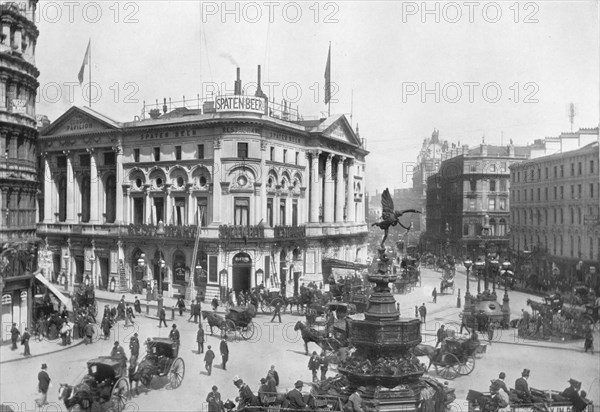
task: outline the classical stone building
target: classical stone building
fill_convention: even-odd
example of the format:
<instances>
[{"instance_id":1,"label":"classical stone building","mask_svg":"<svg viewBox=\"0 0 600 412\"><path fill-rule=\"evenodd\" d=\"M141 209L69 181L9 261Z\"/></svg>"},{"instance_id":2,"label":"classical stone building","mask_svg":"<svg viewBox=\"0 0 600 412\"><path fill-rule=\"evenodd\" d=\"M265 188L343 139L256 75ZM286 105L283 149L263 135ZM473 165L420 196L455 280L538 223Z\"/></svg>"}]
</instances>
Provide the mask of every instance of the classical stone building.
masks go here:
<instances>
[{"instance_id":1,"label":"classical stone building","mask_svg":"<svg viewBox=\"0 0 600 412\"><path fill-rule=\"evenodd\" d=\"M35 103L39 72L35 65L35 51L38 33L34 18L37 0L15 2L0 2L0 23L1 27L0 40L0 272L1 318L3 331L14 322L22 328L30 323L31 319L33 270L35 265L36 230L36 209L38 185L37 174L37 141L38 133L36 128ZM3 332L0 340L7 337Z\"/></svg>"},{"instance_id":2,"label":"classical stone building","mask_svg":"<svg viewBox=\"0 0 600 412\"><path fill-rule=\"evenodd\" d=\"M487 253L507 254L509 244L509 215L510 165L529 158L530 150L529 146L498 146L482 144L474 149L462 148L462 154L446 159L441 163L439 172L429 177L427 184L427 230L424 241L428 250L438 254L448 253L473 259Z\"/></svg>"},{"instance_id":3,"label":"classical stone building","mask_svg":"<svg viewBox=\"0 0 600 412\"><path fill-rule=\"evenodd\" d=\"M510 167L511 177L511 215L512 229L510 238L511 248L521 252L544 252L546 264L535 265L540 271L540 275L550 276L552 272L549 265L554 263L562 274L573 274L576 264L581 261L587 266L600 267L600 237L599 166L598 129L595 129L595 142L574 150L537 158L521 164L515 164Z\"/></svg>"},{"instance_id":4,"label":"classical stone building","mask_svg":"<svg viewBox=\"0 0 600 412\"><path fill-rule=\"evenodd\" d=\"M219 96L209 101L165 104L149 111L150 116L121 124L86 107L72 107L45 130L39 141L45 169L43 219L38 226L38 236L45 238L54 260L52 269L57 279L80 283L87 277L100 288L136 289L150 280L162 281L162 289L169 294L183 293L190 284L190 273L200 293L209 297L229 288L243 290L262 283L269 287L287 284L288 294L302 282L321 281L321 260L327 257L353 262L366 260L365 185L365 158L368 153L344 116L305 121L290 107L273 104L257 93L258 97L241 95Z\"/></svg>"}]
</instances>

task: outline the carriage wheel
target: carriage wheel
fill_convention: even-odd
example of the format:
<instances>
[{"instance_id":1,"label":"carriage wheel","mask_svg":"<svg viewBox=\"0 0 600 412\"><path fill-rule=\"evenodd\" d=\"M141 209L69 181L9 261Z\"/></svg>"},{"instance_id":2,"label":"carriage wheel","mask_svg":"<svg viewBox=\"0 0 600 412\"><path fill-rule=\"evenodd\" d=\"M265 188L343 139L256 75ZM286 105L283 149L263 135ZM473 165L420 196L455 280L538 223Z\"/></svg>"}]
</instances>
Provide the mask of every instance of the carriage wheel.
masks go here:
<instances>
[{"instance_id":1,"label":"carriage wheel","mask_svg":"<svg viewBox=\"0 0 600 412\"><path fill-rule=\"evenodd\" d=\"M474 370L475 366L475 357L471 355L470 355L466 358L465 362L461 362L458 367L458 374L463 376L468 375Z\"/></svg>"},{"instance_id":2,"label":"carriage wheel","mask_svg":"<svg viewBox=\"0 0 600 412\"><path fill-rule=\"evenodd\" d=\"M255 332L255 328L254 323L250 321L247 326L240 328L240 333L243 339L247 340L252 338Z\"/></svg>"},{"instance_id":3,"label":"carriage wheel","mask_svg":"<svg viewBox=\"0 0 600 412\"><path fill-rule=\"evenodd\" d=\"M222 329L222 335L225 336L228 334L235 334L236 330L236 326L234 322L230 319L227 319L225 323L223 324Z\"/></svg>"},{"instance_id":4,"label":"carriage wheel","mask_svg":"<svg viewBox=\"0 0 600 412\"><path fill-rule=\"evenodd\" d=\"M171 385L171 389L175 389L179 387L183 380L185 373L185 365L182 359L178 357L172 364L169 371L169 380Z\"/></svg>"},{"instance_id":5,"label":"carriage wheel","mask_svg":"<svg viewBox=\"0 0 600 412\"><path fill-rule=\"evenodd\" d=\"M451 353L446 353L442 355L441 362L435 364L436 373L442 378L451 380L458 376L458 367L460 362L456 356Z\"/></svg>"},{"instance_id":6,"label":"carriage wheel","mask_svg":"<svg viewBox=\"0 0 600 412\"><path fill-rule=\"evenodd\" d=\"M123 411L126 405L129 395L129 383L127 378L121 377L116 383L113 387L111 394L111 399L113 406L116 411Z\"/></svg>"}]
</instances>

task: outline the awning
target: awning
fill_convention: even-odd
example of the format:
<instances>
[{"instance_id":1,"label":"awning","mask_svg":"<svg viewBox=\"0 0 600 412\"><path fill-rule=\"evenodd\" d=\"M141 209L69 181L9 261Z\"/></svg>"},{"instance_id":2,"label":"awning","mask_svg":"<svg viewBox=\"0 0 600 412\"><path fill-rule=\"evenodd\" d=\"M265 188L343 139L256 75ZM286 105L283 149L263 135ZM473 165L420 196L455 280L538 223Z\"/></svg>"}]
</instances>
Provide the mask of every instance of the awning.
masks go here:
<instances>
[{"instance_id":1,"label":"awning","mask_svg":"<svg viewBox=\"0 0 600 412\"><path fill-rule=\"evenodd\" d=\"M46 279L42 273L37 273L35 278L47 287L66 307L67 311L72 312L73 308L71 299L63 294L58 288Z\"/></svg>"}]
</instances>

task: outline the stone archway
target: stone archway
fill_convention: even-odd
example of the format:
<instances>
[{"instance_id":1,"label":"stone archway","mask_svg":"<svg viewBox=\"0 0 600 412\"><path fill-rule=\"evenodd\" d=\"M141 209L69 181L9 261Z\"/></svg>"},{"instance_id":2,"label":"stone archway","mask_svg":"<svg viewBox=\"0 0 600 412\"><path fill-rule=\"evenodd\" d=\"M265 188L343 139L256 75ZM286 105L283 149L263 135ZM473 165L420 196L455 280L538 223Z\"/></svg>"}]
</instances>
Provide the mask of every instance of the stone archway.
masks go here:
<instances>
[{"instance_id":1,"label":"stone archway","mask_svg":"<svg viewBox=\"0 0 600 412\"><path fill-rule=\"evenodd\" d=\"M240 252L232 257L232 288L235 293L242 291L248 291L251 289L252 267L252 260L249 254L244 252Z\"/></svg>"}]
</instances>

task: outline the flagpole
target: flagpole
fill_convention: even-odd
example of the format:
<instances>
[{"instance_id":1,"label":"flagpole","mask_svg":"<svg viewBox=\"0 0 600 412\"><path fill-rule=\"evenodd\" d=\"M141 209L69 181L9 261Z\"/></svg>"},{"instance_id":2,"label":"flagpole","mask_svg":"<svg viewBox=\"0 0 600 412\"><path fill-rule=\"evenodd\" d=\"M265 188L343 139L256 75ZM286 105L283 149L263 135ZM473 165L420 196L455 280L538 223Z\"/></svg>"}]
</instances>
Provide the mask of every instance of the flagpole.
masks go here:
<instances>
[{"instance_id":1,"label":"flagpole","mask_svg":"<svg viewBox=\"0 0 600 412\"><path fill-rule=\"evenodd\" d=\"M331 41L329 41L329 63L330 77L329 82L330 80L329 89L329 93L328 110L328 117L330 117L331 99L331 76L330 55L331 45Z\"/></svg>"},{"instance_id":2,"label":"flagpole","mask_svg":"<svg viewBox=\"0 0 600 412\"><path fill-rule=\"evenodd\" d=\"M90 41L90 47L88 59L89 78L88 87L88 92L89 108L91 108L91 63L91 54L92 56L91 48L92 50L91 43L91 38Z\"/></svg>"}]
</instances>

